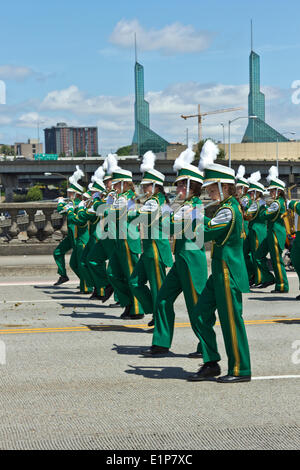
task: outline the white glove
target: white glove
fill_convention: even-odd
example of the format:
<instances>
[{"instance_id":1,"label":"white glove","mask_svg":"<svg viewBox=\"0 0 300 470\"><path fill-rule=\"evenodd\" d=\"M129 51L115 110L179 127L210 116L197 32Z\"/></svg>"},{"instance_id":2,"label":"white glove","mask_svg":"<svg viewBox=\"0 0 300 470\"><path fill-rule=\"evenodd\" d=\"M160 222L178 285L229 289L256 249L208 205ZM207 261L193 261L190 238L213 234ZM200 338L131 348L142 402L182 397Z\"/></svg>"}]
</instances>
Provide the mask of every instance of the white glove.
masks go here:
<instances>
[{"instance_id":1,"label":"white glove","mask_svg":"<svg viewBox=\"0 0 300 470\"><path fill-rule=\"evenodd\" d=\"M74 208L73 203L69 202L71 203L66 204L65 209L64 207L65 211L67 211L70 209L73 209Z\"/></svg>"},{"instance_id":2,"label":"white glove","mask_svg":"<svg viewBox=\"0 0 300 470\"><path fill-rule=\"evenodd\" d=\"M173 209L167 204L163 204L161 207L161 213L164 214L169 213L169 214L173 213Z\"/></svg>"}]
</instances>

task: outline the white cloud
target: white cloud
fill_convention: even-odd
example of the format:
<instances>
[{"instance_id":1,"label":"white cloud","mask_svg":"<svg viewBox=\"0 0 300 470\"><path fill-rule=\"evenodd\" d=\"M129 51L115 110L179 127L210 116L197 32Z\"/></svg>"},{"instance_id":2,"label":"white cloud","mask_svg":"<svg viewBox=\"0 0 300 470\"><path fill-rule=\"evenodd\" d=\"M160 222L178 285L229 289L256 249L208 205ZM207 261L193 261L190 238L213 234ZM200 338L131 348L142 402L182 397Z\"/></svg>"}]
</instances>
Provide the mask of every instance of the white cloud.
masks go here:
<instances>
[{"instance_id":1,"label":"white cloud","mask_svg":"<svg viewBox=\"0 0 300 470\"><path fill-rule=\"evenodd\" d=\"M1 66L0 67L0 79L5 80L13 80L22 81L31 76L35 73L30 67L23 66L7 65L3 65Z\"/></svg>"},{"instance_id":2,"label":"white cloud","mask_svg":"<svg viewBox=\"0 0 300 470\"><path fill-rule=\"evenodd\" d=\"M0 115L0 124L1 126L5 126L11 124L12 122L12 118L11 118L7 116Z\"/></svg>"},{"instance_id":3,"label":"white cloud","mask_svg":"<svg viewBox=\"0 0 300 470\"><path fill-rule=\"evenodd\" d=\"M80 114L104 114L112 116L124 116L128 114L128 110L132 108L134 100L132 96L124 97L105 96L103 95L91 97L87 97L86 94L80 91L77 86L71 85L69 88L61 90L56 90L51 92L46 96L41 105L41 109L71 111Z\"/></svg>"},{"instance_id":4,"label":"white cloud","mask_svg":"<svg viewBox=\"0 0 300 470\"><path fill-rule=\"evenodd\" d=\"M160 29L151 29L147 30L141 26L138 20L128 20L122 19L116 25L110 37L110 42L121 47L134 49L134 35L136 32L138 49L148 51L160 51L165 54L170 55L181 53L190 53L201 52L209 47L213 38L214 34L207 31L196 30L192 25L184 25L178 22L168 25Z\"/></svg>"},{"instance_id":5,"label":"white cloud","mask_svg":"<svg viewBox=\"0 0 300 470\"><path fill-rule=\"evenodd\" d=\"M98 127L100 151L104 154L116 150L121 146L130 144L134 133L134 96L130 95L121 97L100 95L96 96L89 96L75 85L66 88L49 92L41 103L34 101L25 103L16 108L3 107L0 118L7 120L3 123L19 129L32 129L31 133L36 133L38 118L40 122L40 134L42 138L42 128L53 126L58 122L65 122L69 125L79 126L92 125ZM248 95L248 85L231 85L219 83L213 83L201 84L196 82L174 83L162 91L149 91L146 96L150 106L150 125L153 130L170 142L185 142L187 127L190 140L197 141L198 130L196 118L182 119L181 115L197 114L197 104L201 103L201 112L236 107L243 107L244 109L232 112L213 114L203 117L202 132L204 137L211 137L217 140L223 140L223 131L221 123L225 124L225 138L227 143L228 135L228 120L247 115ZM265 86L264 91L266 95L266 122L281 132L294 131L300 136L300 127L297 123L300 106L293 105L291 100L292 90L284 90ZM247 119L241 119L231 124L231 142L240 142L247 124Z\"/></svg>"}]
</instances>

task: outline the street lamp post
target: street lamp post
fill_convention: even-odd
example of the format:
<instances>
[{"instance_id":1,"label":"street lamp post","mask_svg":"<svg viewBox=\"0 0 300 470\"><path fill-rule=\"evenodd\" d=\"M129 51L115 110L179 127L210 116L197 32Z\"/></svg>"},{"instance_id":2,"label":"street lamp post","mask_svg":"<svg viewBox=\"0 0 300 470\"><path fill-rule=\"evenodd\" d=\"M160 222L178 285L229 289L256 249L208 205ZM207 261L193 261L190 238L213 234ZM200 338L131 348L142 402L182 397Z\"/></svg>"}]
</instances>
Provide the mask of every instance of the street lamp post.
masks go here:
<instances>
[{"instance_id":1,"label":"street lamp post","mask_svg":"<svg viewBox=\"0 0 300 470\"><path fill-rule=\"evenodd\" d=\"M220 123L220 127L221 125L223 129L223 138L224 152L225 150L225 128L224 123Z\"/></svg>"},{"instance_id":2,"label":"street lamp post","mask_svg":"<svg viewBox=\"0 0 300 470\"><path fill-rule=\"evenodd\" d=\"M229 162L229 167L231 167L231 149L230 132L230 124L239 119L255 119L258 117L256 116L241 116L236 118L232 120L229 120L228 123L228 144Z\"/></svg>"}]
</instances>

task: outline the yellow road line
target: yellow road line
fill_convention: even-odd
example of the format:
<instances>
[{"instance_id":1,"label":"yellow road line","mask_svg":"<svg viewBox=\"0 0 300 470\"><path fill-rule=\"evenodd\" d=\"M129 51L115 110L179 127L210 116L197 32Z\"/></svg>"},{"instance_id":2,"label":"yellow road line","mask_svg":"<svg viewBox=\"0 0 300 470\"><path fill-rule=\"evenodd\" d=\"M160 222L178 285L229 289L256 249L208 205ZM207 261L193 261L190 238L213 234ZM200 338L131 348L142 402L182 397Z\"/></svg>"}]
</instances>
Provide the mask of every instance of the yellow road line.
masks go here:
<instances>
[{"instance_id":1,"label":"yellow road line","mask_svg":"<svg viewBox=\"0 0 300 470\"><path fill-rule=\"evenodd\" d=\"M93 328L84 325L76 327L59 327L23 328L21 327L17 328L13 328L0 329L0 335L10 334L31 333L72 332L93 331L98 331L101 329L109 328L113 327L122 329L123 328L128 328L151 329L145 324L117 324L113 325L109 324L110 325L93 325ZM279 321L285 321L289 322L294 321L300 321L300 318L276 318L274 319L250 320L246 320L245 323L247 325L256 325L273 324ZM182 322L180 323L175 323L175 328L179 328L190 327L190 322ZM216 326L220 326L220 322L216 322Z\"/></svg>"}]
</instances>

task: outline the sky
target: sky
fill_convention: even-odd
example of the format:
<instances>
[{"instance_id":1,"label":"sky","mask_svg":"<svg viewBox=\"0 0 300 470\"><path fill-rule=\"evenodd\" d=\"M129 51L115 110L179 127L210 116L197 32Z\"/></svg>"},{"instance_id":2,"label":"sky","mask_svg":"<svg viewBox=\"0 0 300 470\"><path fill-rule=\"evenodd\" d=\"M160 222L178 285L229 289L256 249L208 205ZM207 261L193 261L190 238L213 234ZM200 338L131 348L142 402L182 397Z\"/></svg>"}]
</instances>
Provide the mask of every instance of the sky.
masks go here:
<instances>
[{"instance_id":1,"label":"sky","mask_svg":"<svg viewBox=\"0 0 300 470\"><path fill-rule=\"evenodd\" d=\"M98 126L99 152L104 155L122 146L131 144L134 131L134 33L136 33L138 61L144 66L145 82L145 97L150 105L150 124L152 129L170 142L186 142L187 134L191 143L197 141L197 123L195 118L182 119L180 114L196 114L199 103L203 112L235 107L244 108L238 111L214 114L203 119L203 136L223 142L223 127L226 142L228 133L228 121L240 116L247 116L247 101L249 86L250 21L253 20L253 48L261 57L261 88L266 98L266 122L280 132L294 132L289 137L300 139L300 73L299 66L300 40L300 1L288 0L283 3L277 0L184 0L115 0L111 2L100 0L53 0L46 2L39 0L12 0L1 4L0 89L0 143L11 144L38 137L43 142L43 128L52 126L59 122L83 126ZM247 123L247 119L239 119L231 125L231 142L241 142Z\"/></svg>"}]
</instances>

